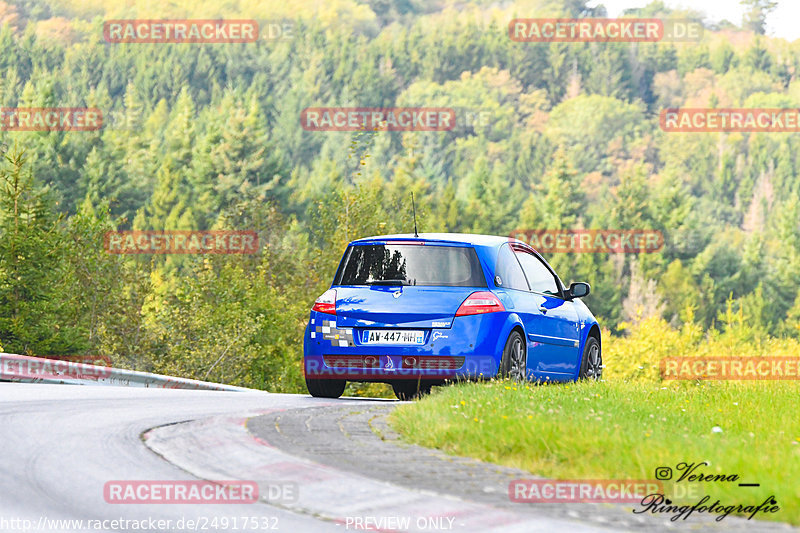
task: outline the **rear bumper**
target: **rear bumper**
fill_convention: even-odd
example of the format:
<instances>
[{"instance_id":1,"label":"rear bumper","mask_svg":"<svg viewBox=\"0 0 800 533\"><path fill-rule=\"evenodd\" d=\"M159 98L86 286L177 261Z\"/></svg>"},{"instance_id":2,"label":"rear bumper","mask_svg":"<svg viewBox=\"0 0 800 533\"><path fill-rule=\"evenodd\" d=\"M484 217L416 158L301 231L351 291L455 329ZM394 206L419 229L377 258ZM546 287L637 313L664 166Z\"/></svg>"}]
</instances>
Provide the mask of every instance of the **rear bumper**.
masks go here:
<instances>
[{"instance_id":1,"label":"rear bumper","mask_svg":"<svg viewBox=\"0 0 800 533\"><path fill-rule=\"evenodd\" d=\"M318 356L312 355L304 358L304 370L306 378L317 379L343 379L353 381L380 381L413 380L421 378L433 380L475 379L490 378L497 374L498 364L493 356L471 356L464 358L454 358L447 356L431 356L432 359L438 359L442 361L440 365L433 362L426 368L403 366L403 356L391 356L385 355L375 356L378 362L373 366L335 366L330 364L330 356ZM453 361L460 359L460 365L452 369Z\"/></svg>"},{"instance_id":2,"label":"rear bumper","mask_svg":"<svg viewBox=\"0 0 800 533\"><path fill-rule=\"evenodd\" d=\"M347 342L311 334L322 319L335 328L335 316L312 312L313 327L310 321L304 336L304 371L307 378L316 379L341 379L355 381L377 381L388 382L407 379L443 380L492 378L497 374L504 344L507 318L507 313L493 313L455 318L450 328L434 328L425 331L425 344L417 346L381 346L360 344L364 328L341 328L341 335Z\"/></svg>"}]
</instances>

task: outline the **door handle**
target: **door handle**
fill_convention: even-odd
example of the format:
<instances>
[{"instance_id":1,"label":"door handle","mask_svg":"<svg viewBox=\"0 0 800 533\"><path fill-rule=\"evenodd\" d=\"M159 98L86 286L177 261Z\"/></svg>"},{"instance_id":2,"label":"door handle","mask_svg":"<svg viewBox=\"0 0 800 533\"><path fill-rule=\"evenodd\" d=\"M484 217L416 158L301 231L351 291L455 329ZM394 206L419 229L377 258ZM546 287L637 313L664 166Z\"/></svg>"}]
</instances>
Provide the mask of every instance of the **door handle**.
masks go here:
<instances>
[{"instance_id":1,"label":"door handle","mask_svg":"<svg viewBox=\"0 0 800 533\"><path fill-rule=\"evenodd\" d=\"M546 314L548 310L547 308L543 306L539 306L539 310L542 314Z\"/></svg>"}]
</instances>

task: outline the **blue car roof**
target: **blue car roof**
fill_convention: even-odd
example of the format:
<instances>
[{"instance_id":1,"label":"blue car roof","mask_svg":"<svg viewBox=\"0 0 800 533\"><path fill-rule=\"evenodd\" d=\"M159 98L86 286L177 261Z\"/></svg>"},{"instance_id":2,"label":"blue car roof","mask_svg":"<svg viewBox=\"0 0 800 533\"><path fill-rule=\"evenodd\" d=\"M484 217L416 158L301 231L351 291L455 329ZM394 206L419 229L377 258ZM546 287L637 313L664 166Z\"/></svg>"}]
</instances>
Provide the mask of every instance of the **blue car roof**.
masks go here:
<instances>
[{"instance_id":1,"label":"blue car roof","mask_svg":"<svg viewBox=\"0 0 800 533\"><path fill-rule=\"evenodd\" d=\"M417 238L412 234L398 234L366 237L361 239L354 240L349 244L363 244L375 242L383 242L396 240L409 241L417 241L434 242L458 244L465 244L484 247L496 247L508 242L517 240L509 237L453 233L420 233Z\"/></svg>"}]
</instances>

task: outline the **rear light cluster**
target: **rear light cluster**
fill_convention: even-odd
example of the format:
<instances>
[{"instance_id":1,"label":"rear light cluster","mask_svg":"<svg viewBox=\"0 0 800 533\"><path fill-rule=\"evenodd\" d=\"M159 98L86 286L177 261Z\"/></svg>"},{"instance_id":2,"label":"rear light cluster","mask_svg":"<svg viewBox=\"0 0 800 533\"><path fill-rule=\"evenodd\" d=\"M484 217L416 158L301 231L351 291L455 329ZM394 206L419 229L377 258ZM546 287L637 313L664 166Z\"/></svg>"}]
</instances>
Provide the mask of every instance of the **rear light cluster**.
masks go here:
<instances>
[{"instance_id":1,"label":"rear light cluster","mask_svg":"<svg viewBox=\"0 0 800 533\"><path fill-rule=\"evenodd\" d=\"M311 310L323 313L336 315L336 298L337 294L335 289L330 289L318 297Z\"/></svg>"},{"instance_id":2,"label":"rear light cluster","mask_svg":"<svg viewBox=\"0 0 800 533\"><path fill-rule=\"evenodd\" d=\"M460 306L457 311L455 316L463 316L481 314L502 311L506 311L500 300L493 293L486 291L479 291L471 294ZM317 298L312 308L313 311L335 315L336 313L336 300L337 294L335 289L330 289Z\"/></svg>"},{"instance_id":3,"label":"rear light cluster","mask_svg":"<svg viewBox=\"0 0 800 533\"><path fill-rule=\"evenodd\" d=\"M461 316L481 314L502 311L506 311L500 300L493 293L486 291L480 291L473 293L464 301L456 312L456 316Z\"/></svg>"}]
</instances>

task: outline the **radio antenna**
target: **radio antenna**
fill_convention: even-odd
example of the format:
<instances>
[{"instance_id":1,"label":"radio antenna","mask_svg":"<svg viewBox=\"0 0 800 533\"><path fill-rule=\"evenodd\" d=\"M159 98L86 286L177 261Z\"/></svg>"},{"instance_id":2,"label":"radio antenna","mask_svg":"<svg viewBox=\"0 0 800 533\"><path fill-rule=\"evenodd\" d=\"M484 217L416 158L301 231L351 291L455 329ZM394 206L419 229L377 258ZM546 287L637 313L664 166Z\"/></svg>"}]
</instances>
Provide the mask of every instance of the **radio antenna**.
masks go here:
<instances>
[{"instance_id":1,"label":"radio antenna","mask_svg":"<svg viewBox=\"0 0 800 533\"><path fill-rule=\"evenodd\" d=\"M415 206L413 192L411 192L412 206L413 215L414 223L414 235L415 237L419 237L417 229L417 225L416 216Z\"/></svg>"}]
</instances>

